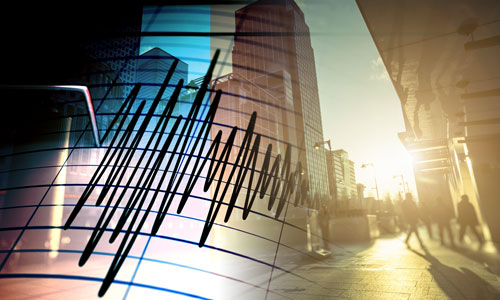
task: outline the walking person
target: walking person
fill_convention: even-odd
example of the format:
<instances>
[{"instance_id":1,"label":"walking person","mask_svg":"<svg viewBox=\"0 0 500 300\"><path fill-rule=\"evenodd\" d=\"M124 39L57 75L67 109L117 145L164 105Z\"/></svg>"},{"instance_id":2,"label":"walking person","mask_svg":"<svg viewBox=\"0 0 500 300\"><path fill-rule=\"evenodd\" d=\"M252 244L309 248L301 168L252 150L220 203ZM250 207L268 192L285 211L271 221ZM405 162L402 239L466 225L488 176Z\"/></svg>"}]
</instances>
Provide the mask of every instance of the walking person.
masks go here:
<instances>
[{"instance_id":1,"label":"walking person","mask_svg":"<svg viewBox=\"0 0 500 300\"><path fill-rule=\"evenodd\" d=\"M438 197L436 200L434 210L434 218L438 225L439 233L441 242L441 246L445 244L444 239L444 231L446 231L452 247L455 246L453 233L451 229L450 222L453 217L453 213L450 207L446 205L442 198Z\"/></svg>"},{"instance_id":2,"label":"walking person","mask_svg":"<svg viewBox=\"0 0 500 300\"><path fill-rule=\"evenodd\" d=\"M463 242L464 237L467 227L469 227L480 243L481 245L484 243L484 239L482 235L478 232L477 227L479 224L477 216L475 210L473 206L469 201L469 197L465 194L461 196L461 200L457 206L458 212L458 217L457 221L460 225L459 234L459 238L460 242Z\"/></svg>"},{"instance_id":3,"label":"walking person","mask_svg":"<svg viewBox=\"0 0 500 300\"><path fill-rule=\"evenodd\" d=\"M411 193L407 193L405 199L402 204L403 213L404 215L405 221L408 225L409 228L407 236L404 243L408 244L412 233L416 233L415 234L421 246L424 247L424 246L418 232L418 226L417 228L419 218L418 215L418 207L414 201Z\"/></svg>"},{"instance_id":4,"label":"walking person","mask_svg":"<svg viewBox=\"0 0 500 300\"><path fill-rule=\"evenodd\" d=\"M403 200L399 200L395 203L394 207L396 224L398 228L401 232L405 230L406 226L404 218L404 215L402 206Z\"/></svg>"},{"instance_id":5,"label":"walking person","mask_svg":"<svg viewBox=\"0 0 500 300\"><path fill-rule=\"evenodd\" d=\"M428 200L427 201L426 199L419 202L419 216L423 223L425 224L429 238L433 240L434 236L432 230L432 209L431 205Z\"/></svg>"}]
</instances>

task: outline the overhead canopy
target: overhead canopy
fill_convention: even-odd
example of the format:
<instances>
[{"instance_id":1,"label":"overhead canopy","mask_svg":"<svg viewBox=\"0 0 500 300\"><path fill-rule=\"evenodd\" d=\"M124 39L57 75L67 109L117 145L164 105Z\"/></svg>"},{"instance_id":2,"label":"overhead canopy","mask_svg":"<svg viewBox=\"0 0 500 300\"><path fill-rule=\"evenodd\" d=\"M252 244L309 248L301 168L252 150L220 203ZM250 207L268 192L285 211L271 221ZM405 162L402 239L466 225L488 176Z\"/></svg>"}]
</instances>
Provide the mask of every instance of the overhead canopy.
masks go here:
<instances>
[{"instance_id":1,"label":"overhead canopy","mask_svg":"<svg viewBox=\"0 0 500 300\"><path fill-rule=\"evenodd\" d=\"M402 140L417 141L480 135L495 135L500 133L499 119L500 115L500 1L456 0L356 0L377 47L400 99L405 117L406 133L401 135Z\"/></svg>"}]
</instances>

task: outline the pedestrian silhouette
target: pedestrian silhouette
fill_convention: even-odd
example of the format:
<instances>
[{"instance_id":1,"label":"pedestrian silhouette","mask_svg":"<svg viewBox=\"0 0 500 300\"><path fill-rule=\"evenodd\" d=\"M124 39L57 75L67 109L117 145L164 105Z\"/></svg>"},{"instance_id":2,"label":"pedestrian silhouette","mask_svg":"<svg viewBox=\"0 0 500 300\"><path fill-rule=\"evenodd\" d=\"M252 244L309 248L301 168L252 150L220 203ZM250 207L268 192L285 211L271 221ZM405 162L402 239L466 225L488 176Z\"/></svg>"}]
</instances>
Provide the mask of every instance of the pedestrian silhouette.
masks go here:
<instances>
[{"instance_id":1,"label":"pedestrian silhouette","mask_svg":"<svg viewBox=\"0 0 500 300\"><path fill-rule=\"evenodd\" d=\"M414 232L419 242L422 247L424 246L418 232L418 228L417 227L419 218L418 213L418 209L416 204L413 200L411 193L407 193L405 199L402 204L403 213L404 215L405 221L408 225L409 228L407 236L404 243L408 244L410 238L412 233Z\"/></svg>"},{"instance_id":2,"label":"pedestrian silhouette","mask_svg":"<svg viewBox=\"0 0 500 300\"><path fill-rule=\"evenodd\" d=\"M460 242L463 242L464 237L467 227L469 227L480 243L480 244L484 244L484 240L482 236L477 229L477 225L479 225L478 219L474 208L470 202L467 195L462 195L461 200L458 205L458 218L457 220L460 226L459 232L459 236Z\"/></svg>"},{"instance_id":3,"label":"pedestrian silhouette","mask_svg":"<svg viewBox=\"0 0 500 300\"><path fill-rule=\"evenodd\" d=\"M398 200L400 201L396 201L394 207L395 214L395 218L396 224L399 229L401 232L405 230L406 226L404 218L404 215L402 205L403 200Z\"/></svg>"},{"instance_id":4,"label":"pedestrian silhouette","mask_svg":"<svg viewBox=\"0 0 500 300\"><path fill-rule=\"evenodd\" d=\"M430 239L433 239L432 224L432 207L428 200L423 200L419 202L419 216L422 221L425 225Z\"/></svg>"},{"instance_id":5,"label":"pedestrian silhouette","mask_svg":"<svg viewBox=\"0 0 500 300\"><path fill-rule=\"evenodd\" d=\"M436 200L434 210L434 218L438 225L439 233L442 246L445 244L444 237L444 231L446 231L452 247L454 247L454 239L450 224L450 220L454 217L450 207L446 205L442 198L438 197Z\"/></svg>"}]
</instances>

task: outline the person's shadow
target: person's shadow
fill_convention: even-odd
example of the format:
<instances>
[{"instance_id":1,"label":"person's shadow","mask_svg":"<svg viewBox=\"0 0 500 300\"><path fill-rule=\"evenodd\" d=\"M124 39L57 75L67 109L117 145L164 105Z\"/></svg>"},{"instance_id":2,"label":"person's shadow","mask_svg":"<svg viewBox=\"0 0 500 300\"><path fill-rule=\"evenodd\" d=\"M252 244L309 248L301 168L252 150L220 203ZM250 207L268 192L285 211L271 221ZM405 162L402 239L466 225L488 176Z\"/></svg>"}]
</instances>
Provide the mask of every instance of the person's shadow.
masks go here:
<instances>
[{"instance_id":1,"label":"person's shadow","mask_svg":"<svg viewBox=\"0 0 500 300\"><path fill-rule=\"evenodd\" d=\"M441 290L451 299L472 299L476 300L491 299L500 299L500 294L496 289L483 279L467 268L461 267L460 270L443 264L435 257L431 255L427 248L424 248L425 255L417 251L410 249L414 253L431 263L429 271Z\"/></svg>"}]
</instances>

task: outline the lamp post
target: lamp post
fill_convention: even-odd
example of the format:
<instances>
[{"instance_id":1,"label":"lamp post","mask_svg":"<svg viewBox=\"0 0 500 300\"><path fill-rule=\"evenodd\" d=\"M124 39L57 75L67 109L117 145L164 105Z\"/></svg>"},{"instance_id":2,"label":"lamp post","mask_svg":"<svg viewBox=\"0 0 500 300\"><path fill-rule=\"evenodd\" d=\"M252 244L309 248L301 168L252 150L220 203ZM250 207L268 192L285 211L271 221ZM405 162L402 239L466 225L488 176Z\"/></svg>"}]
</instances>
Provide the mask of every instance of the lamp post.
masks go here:
<instances>
[{"instance_id":1,"label":"lamp post","mask_svg":"<svg viewBox=\"0 0 500 300\"><path fill-rule=\"evenodd\" d=\"M321 147L319 146L325 145L323 144L328 144L328 147L331 152L332 149L331 144L331 140L325 140L327 141L317 142L314 144L314 149L317 150Z\"/></svg>"},{"instance_id":2,"label":"lamp post","mask_svg":"<svg viewBox=\"0 0 500 300\"><path fill-rule=\"evenodd\" d=\"M322 199L319 210L323 211L321 215L316 218L317 222L316 224L320 226L324 245L326 249L322 248L315 252L323 257L330 256L332 252L328 251L329 247L328 245L329 235L329 230L330 212L325 212L323 210L323 206L326 202L323 195L321 201ZM319 150L323 145L327 144L329 150L326 157L327 165L328 185L330 185L331 180L329 179L333 179L330 169L334 167L328 165L329 157L331 160L331 164L333 164L332 149L331 144L331 140L327 140L325 141L316 142L313 146L315 150ZM333 192L330 187L330 195L333 195ZM330 207L331 207L331 204L326 204ZM321 216L322 220L318 220Z\"/></svg>"}]
</instances>

